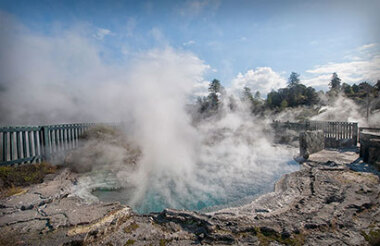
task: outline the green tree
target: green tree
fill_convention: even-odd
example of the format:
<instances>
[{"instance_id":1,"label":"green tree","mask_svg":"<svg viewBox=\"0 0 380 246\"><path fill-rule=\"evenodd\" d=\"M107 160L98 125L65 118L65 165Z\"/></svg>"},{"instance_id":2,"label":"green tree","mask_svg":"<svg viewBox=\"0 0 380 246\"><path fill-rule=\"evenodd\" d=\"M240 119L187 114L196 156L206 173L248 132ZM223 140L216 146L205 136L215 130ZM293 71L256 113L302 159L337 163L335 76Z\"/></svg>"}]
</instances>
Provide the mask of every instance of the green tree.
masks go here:
<instances>
[{"instance_id":1,"label":"green tree","mask_svg":"<svg viewBox=\"0 0 380 246\"><path fill-rule=\"evenodd\" d=\"M219 109L221 102L220 96L223 96L225 93L224 89L219 80L215 79L210 83L210 84L208 89L210 93L209 92L208 99L209 105L209 109L211 109L215 111Z\"/></svg>"},{"instance_id":2,"label":"green tree","mask_svg":"<svg viewBox=\"0 0 380 246\"><path fill-rule=\"evenodd\" d=\"M358 93L359 91L359 86L354 83L352 86L352 89L354 93Z\"/></svg>"},{"instance_id":3,"label":"green tree","mask_svg":"<svg viewBox=\"0 0 380 246\"><path fill-rule=\"evenodd\" d=\"M345 83L343 83L342 86L342 90L345 94L346 95L348 96L353 94L354 93L352 88L349 84Z\"/></svg>"},{"instance_id":4,"label":"green tree","mask_svg":"<svg viewBox=\"0 0 380 246\"><path fill-rule=\"evenodd\" d=\"M260 91L256 91L255 95L254 96L255 99L261 99L261 95Z\"/></svg>"},{"instance_id":5,"label":"green tree","mask_svg":"<svg viewBox=\"0 0 380 246\"><path fill-rule=\"evenodd\" d=\"M271 92L267 94L267 97L266 102L267 106L270 106L268 107L273 108L273 100L272 99L273 93L274 93L276 92Z\"/></svg>"},{"instance_id":6,"label":"green tree","mask_svg":"<svg viewBox=\"0 0 380 246\"><path fill-rule=\"evenodd\" d=\"M380 80L377 80L377 82L374 86L374 88L378 91L380 91Z\"/></svg>"},{"instance_id":7,"label":"green tree","mask_svg":"<svg viewBox=\"0 0 380 246\"><path fill-rule=\"evenodd\" d=\"M335 71L332 75L332 78L329 84L330 88L330 89L335 90L339 90L341 86L341 80L338 76L336 72Z\"/></svg>"},{"instance_id":8,"label":"green tree","mask_svg":"<svg viewBox=\"0 0 380 246\"><path fill-rule=\"evenodd\" d=\"M312 87L307 87L305 93L304 93L306 97L306 99L305 104L308 105L314 105L318 103L319 102L319 98L318 94L314 88Z\"/></svg>"},{"instance_id":9,"label":"green tree","mask_svg":"<svg viewBox=\"0 0 380 246\"><path fill-rule=\"evenodd\" d=\"M288 86L291 87L296 85L300 83L299 74L295 72L292 72L289 77L288 80Z\"/></svg>"},{"instance_id":10,"label":"green tree","mask_svg":"<svg viewBox=\"0 0 380 246\"><path fill-rule=\"evenodd\" d=\"M287 100L284 99L284 101L283 99L280 105L280 107L282 110L286 108L287 106L288 108L288 104Z\"/></svg>"},{"instance_id":11,"label":"green tree","mask_svg":"<svg viewBox=\"0 0 380 246\"><path fill-rule=\"evenodd\" d=\"M221 93L222 87L219 80L215 79L214 78L210 84L208 89L210 93Z\"/></svg>"},{"instance_id":12,"label":"green tree","mask_svg":"<svg viewBox=\"0 0 380 246\"><path fill-rule=\"evenodd\" d=\"M248 87L244 87L243 90L243 101L251 101L253 100L253 96L250 88Z\"/></svg>"},{"instance_id":13,"label":"green tree","mask_svg":"<svg viewBox=\"0 0 380 246\"><path fill-rule=\"evenodd\" d=\"M200 113L202 113L206 111L207 111L207 110L209 106L209 102L207 97L198 97L197 100L198 109Z\"/></svg>"}]
</instances>

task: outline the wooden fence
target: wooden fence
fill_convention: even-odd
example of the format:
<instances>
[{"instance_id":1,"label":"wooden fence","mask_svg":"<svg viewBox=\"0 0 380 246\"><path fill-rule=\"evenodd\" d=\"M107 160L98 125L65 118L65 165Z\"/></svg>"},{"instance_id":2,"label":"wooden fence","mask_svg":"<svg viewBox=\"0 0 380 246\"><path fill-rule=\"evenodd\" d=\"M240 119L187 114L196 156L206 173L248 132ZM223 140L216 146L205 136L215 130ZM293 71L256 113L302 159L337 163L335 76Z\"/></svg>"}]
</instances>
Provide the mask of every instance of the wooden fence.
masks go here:
<instances>
[{"instance_id":1,"label":"wooden fence","mask_svg":"<svg viewBox=\"0 0 380 246\"><path fill-rule=\"evenodd\" d=\"M364 132L376 133L380 133L380 128L368 127L360 127L359 129L359 133Z\"/></svg>"},{"instance_id":2,"label":"wooden fence","mask_svg":"<svg viewBox=\"0 0 380 246\"><path fill-rule=\"evenodd\" d=\"M364 162L367 162L372 164L379 163L380 163L380 128L367 128L361 127L359 129L360 151L360 157L362 157Z\"/></svg>"},{"instance_id":3,"label":"wooden fence","mask_svg":"<svg viewBox=\"0 0 380 246\"><path fill-rule=\"evenodd\" d=\"M289 129L297 131L314 130L322 130L324 133L325 142L325 146L334 148L338 147L342 147L357 146L358 136L358 123L352 122L343 122L321 121L316 121L294 122L284 122L274 121L272 126L276 129L281 128Z\"/></svg>"},{"instance_id":4,"label":"wooden fence","mask_svg":"<svg viewBox=\"0 0 380 246\"><path fill-rule=\"evenodd\" d=\"M33 126L5 127L0 127L0 165L6 165L41 162L43 160L50 160L60 155L66 151L77 147L78 145L79 137L91 126L95 123L82 123L80 124L65 124L55 125Z\"/></svg>"}]
</instances>

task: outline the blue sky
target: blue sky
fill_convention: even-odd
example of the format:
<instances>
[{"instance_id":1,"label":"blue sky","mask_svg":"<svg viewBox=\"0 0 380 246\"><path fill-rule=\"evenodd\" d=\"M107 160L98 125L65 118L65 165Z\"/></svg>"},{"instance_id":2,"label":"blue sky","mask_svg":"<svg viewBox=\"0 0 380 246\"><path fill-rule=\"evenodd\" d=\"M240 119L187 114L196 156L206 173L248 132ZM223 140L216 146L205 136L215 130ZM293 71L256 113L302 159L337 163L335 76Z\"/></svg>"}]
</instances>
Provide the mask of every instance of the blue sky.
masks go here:
<instances>
[{"instance_id":1,"label":"blue sky","mask_svg":"<svg viewBox=\"0 0 380 246\"><path fill-rule=\"evenodd\" d=\"M325 89L332 72L338 72L344 82L351 83L367 80L374 82L380 78L379 62L380 38L379 17L380 1L335 1L239 1L205 0L183 1L20 1L0 1L0 10L10 15L24 26L31 32L47 36L53 36L58 32L85 25L86 35L102 47L102 57L108 63L120 63L133 57L136 53L146 50L168 46L178 50L190 51L211 67L205 76L205 80L220 79L225 86L229 87L245 85L266 91L283 85L291 71L300 73L304 83Z\"/></svg>"}]
</instances>

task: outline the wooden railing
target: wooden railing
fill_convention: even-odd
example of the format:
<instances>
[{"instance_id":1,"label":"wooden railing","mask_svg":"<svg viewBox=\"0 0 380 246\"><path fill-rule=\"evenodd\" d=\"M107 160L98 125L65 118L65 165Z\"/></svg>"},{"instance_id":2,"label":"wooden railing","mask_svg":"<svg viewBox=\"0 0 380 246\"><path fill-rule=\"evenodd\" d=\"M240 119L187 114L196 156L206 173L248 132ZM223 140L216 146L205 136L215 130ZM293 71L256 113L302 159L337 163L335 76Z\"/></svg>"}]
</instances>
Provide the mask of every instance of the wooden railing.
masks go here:
<instances>
[{"instance_id":1,"label":"wooden railing","mask_svg":"<svg viewBox=\"0 0 380 246\"><path fill-rule=\"evenodd\" d=\"M362 131L376 133L380 133L380 128L368 127L360 127L359 130L359 132L364 132Z\"/></svg>"},{"instance_id":2,"label":"wooden railing","mask_svg":"<svg viewBox=\"0 0 380 246\"><path fill-rule=\"evenodd\" d=\"M297 131L314 130L321 130L324 132L325 142L325 146L328 147L356 146L358 139L358 123L354 122L343 122L321 121L315 121L293 122L286 122L274 121L272 125L275 129L278 128L284 128L293 130Z\"/></svg>"},{"instance_id":3,"label":"wooden railing","mask_svg":"<svg viewBox=\"0 0 380 246\"><path fill-rule=\"evenodd\" d=\"M52 160L66 151L77 147L78 145L79 137L91 126L95 123L82 123L80 124L66 124L54 125L32 126L6 127L0 127L0 165L10 165L15 164L40 162L44 160Z\"/></svg>"},{"instance_id":4,"label":"wooden railing","mask_svg":"<svg viewBox=\"0 0 380 246\"><path fill-rule=\"evenodd\" d=\"M373 164L379 161L380 161L380 128L375 128L361 127L360 129L359 127L360 153L360 157L364 159L362 160L365 162L371 163Z\"/></svg>"}]
</instances>

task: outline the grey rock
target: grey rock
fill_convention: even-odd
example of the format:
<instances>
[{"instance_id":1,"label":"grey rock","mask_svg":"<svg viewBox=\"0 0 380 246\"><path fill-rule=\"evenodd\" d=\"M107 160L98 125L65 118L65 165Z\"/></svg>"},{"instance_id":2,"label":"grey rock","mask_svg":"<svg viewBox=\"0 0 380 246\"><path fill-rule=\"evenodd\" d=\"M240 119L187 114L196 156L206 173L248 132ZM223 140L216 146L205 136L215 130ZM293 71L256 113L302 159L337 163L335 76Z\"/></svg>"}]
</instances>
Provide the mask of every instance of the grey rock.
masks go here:
<instances>
[{"instance_id":1,"label":"grey rock","mask_svg":"<svg viewBox=\"0 0 380 246\"><path fill-rule=\"evenodd\" d=\"M309 161L304 162L300 171L282 176L276 184L273 192L266 194L243 206L223 209L215 212L203 213L182 210L166 209L160 213L154 213L147 215L139 215L132 212L128 207L115 203L104 203L100 202L89 204L70 193L78 175L65 170L55 177L51 177L43 184L31 186L26 193L0 200L0 234L13 244L28 242L28 245L123 245L127 244L140 245L183 245L202 244L225 245L260 245L264 239L269 245L282 245L287 242L309 245L364 245L368 244L362 233L380 229L380 188L379 177L371 173L355 172L350 170L345 166L355 157L351 152L344 156L341 152L334 155L330 150L324 158L324 162L320 162L322 157L318 153L310 155Z\"/></svg>"},{"instance_id":2,"label":"grey rock","mask_svg":"<svg viewBox=\"0 0 380 246\"><path fill-rule=\"evenodd\" d=\"M315 131L309 131L301 132L299 136L299 140L300 156L304 158L304 159L308 159L310 154L312 154L320 151L324 149L324 136L323 131L319 130Z\"/></svg>"}]
</instances>

